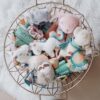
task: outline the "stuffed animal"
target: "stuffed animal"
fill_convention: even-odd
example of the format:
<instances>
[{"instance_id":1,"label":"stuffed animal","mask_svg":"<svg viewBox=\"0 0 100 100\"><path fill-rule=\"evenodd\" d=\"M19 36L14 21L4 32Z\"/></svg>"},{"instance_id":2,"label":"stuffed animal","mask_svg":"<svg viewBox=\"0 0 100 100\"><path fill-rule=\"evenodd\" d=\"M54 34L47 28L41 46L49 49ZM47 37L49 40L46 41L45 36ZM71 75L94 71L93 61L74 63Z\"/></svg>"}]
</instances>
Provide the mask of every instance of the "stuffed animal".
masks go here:
<instances>
[{"instance_id":1,"label":"stuffed animal","mask_svg":"<svg viewBox=\"0 0 100 100\"><path fill-rule=\"evenodd\" d=\"M48 22L50 19L51 15L50 14L50 10L46 9L36 9L36 10L25 13L25 15L24 15L27 20L30 24L37 24L37 25L42 22Z\"/></svg>"},{"instance_id":2,"label":"stuffed animal","mask_svg":"<svg viewBox=\"0 0 100 100\"><path fill-rule=\"evenodd\" d=\"M68 35L65 35L63 31L58 27L58 22L54 22L49 29L46 34L46 38L53 37L57 39L58 41L63 42L66 40L67 36Z\"/></svg>"},{"instance_id":3,"label":"stuffed animal","mask_svg":"<svg viewBox=\"0 0 100 100\"><path fill-rule=\"evenodd\" d=\"M25 44L28 44L33 41L33 37L30 35L25 27L24 28L20 26L17 28L18 29L13 32L15 37L16 37L15 44L16 47L18 47Z\"/></svg>"},{"instance_id":4,"label":"stuffed animal","mask_svg":"<svg viewBox=\"0 0 100 100\"><path fill-rule=\"evenodd\" d=\"M39 55L43 52L41 51L46 51L44 52L50 56L50 57L54 57L55 56L54 51L55 48L58 47L59 47L60 42L54 38L52 37L47 40L45 41L35 41L30 44L30 47L34 54Z\"/></svg>"},{"instance_id":5,"label":"stuffed animal","mask_svg":"<svg viewBox=\"0 0 100 100\"><path fill-rule=\"evenodd\" d=\"M63 16L61 16L58 20L58 25L59 29L60 29L66 34L68 34L73 33L74 29L78 26L79 26L79 22L80 23L78 18L72 14L66 13L67 14L63 14Z\"/></svg>"},{"instance_id":6,"label":"stuffed animal","mask_svg":"<svg viewBox=\"0 0 100 100\"><path fill-rule=\"evenodd\" d=\"M57 22L53 22L53 23L49 29L48 30L46 34L46 37L48 40L50 32L53 32L51 31L55 32L56 32L56 31L58 27L58 23Z\"/></svg>"},{"instance_id":7,"label":"stuffed animal","mask_svg":"<svg viewBox=\"0 0 100 100\"><path fill-rule=\"evenodd\" d=\"M38 66L37 75L37 83L42 85L46 85L53 81L55 77L55 75L52 65L47 61L44 62Z\"/></svg>"},{"instance_id":8,"label":"stuffed animal","mask_svg":"<svg viewBox=\"0 0 100 100\"><path fill-rule=\"evenodd\" d=\"M64 61L60 63L56 70L57 75L58 74L62 74L60 75L65 74L67 74L71 72L79 72L87 69L88 65L88 61L86 60L85 56L82 51L83 48L81 47L88 46L88 47L91 52L90 43L91 40L90 39L91 35L89 31L85 29L80 28L82 27L77 27L74 31L74 38L69 39L69 40L64 43L63 43L60 45L61 49L60 53L58 58L63 57L65 57L67 62Z\"/></svg>"},{"instance_id":9,"label":"stuffed animal","mask_svg":"<svg viewBox=\"0 0 100 100\"><path fill-rule=\"evenodd\" d=\"M72 39L68 39L65 43L62 43L61 47L63 48L65 48L60 51L60 55L65 57L69 55L70 57L71 52L75 51L76 47L79 51L80 47L84 49L85 51L86 49L86 56L88 54L92 54L92 49L90 43L91 45L91 34L88 30L84 29L80 28L82 27L77 27L74 31L74 37ZM68 44L68 42L70 42L69 46ZM70 53L68 52L65 51L70 51ZM64 46L68 45L67 47Z\"/></svg>"},{"instance_id":10,"label":"stuffed animal","mask_svg":"<svg viewBox=\"0 0 100 100\"><path fill-rule=\"evenodd\" d=\"M28 63L30 68L33 69L35 68L37 71L38 66L43 62L48 61L48 57L43 54L42 54L35 56L31 56L28 61Z\"/></svg>"},{"instance_id":11,"label":"stuffed animal","mask_svg":"<svg viewBox=\"0 0 100 100\"><path fill-rule=\"evenodd\" d=\"M22 46L18 48L14 51L13 52L12 60L16 61L15 60L18 62L23 63L27 63L27 62L29 58L28 54L29 52L28 53L29 49L29 46L27 45L22 45Z\"/></svg>"},{"instance_id":12,"label":"stuffed animal","mask_svg":"<svg viewBox=\"0 0 100 100\"><path fill-rule=\"evenodd\" d=\"M82 48L86 51L86 55L91 55L92 53L91 40L91 32L88 30L80 28L82 27L77 27L74 32L74 39L75 37L74 41L80 46L82 46Z\"/></svg>"},{"instance_id":13,"label":"stuffed animal","mask_svg":"<svg viewBox=\"0 0 100 100\"><path fill-rule=\"evenodd\" d=\"M42 39L43 37L43 32L35 27L34 25L30 25L28 29L29 33L35 40L38 39Z\"/></svg>"}]
</instances>

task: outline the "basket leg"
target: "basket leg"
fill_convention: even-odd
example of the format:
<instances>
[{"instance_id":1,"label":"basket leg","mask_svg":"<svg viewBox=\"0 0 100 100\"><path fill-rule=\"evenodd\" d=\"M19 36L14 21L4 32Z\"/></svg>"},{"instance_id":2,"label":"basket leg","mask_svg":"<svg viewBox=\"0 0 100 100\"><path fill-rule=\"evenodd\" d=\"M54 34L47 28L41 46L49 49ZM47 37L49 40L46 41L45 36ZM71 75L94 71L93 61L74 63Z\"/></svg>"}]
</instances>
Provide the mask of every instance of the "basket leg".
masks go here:
<instances>
[{"instance_id":1,"label":"basket leg","mask_svg":"<svg viewBox=\"0 0 100 100\"><path fill-rule=\"evenodd\" d=\"M66 91L66 100L68 100L68 91Z\"/></svg>"},{"instance_id":2,"label":"basket leg","mask_svg":"<svg viewBox=\"0 0 100 100\"><path fill-rule=\"evenodd\" d=\"M41 100L41 95L39 93L39 100Z\"/></svg>"}]
</instances>

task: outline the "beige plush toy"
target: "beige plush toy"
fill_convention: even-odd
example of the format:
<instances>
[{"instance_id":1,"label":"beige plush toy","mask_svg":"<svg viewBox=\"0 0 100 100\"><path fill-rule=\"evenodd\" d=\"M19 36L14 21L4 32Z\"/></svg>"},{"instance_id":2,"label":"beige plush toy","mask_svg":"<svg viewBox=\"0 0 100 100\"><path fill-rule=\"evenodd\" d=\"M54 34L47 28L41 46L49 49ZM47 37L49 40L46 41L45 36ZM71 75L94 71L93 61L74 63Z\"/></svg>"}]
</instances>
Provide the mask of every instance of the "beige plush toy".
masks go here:
<instances>
[{"instance_id":1,"label":"beige plush toy","mask_svg":"<svg viewBox=\"0 0 100 100\"><path fill-rule=\"evenodd\" d=\"M54 70L51 64L47 61L44 62L38 66L37 75L37 83L42 85L46 85L54 80L55 75Z\"/></svg>"}]
</instances>

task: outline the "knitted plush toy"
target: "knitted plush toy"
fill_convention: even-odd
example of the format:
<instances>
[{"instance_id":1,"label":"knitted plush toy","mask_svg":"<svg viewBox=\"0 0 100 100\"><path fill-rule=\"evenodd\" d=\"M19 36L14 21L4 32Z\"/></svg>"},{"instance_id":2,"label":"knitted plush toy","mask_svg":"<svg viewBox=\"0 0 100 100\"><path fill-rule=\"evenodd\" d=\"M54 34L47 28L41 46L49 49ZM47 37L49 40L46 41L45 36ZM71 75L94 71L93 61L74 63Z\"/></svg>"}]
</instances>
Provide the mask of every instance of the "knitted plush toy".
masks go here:
<instances>
[{"instance_id":1,"label":"knitted plush toy","mask_svg":"<svg viewBox=\"0 0 100 100\"><path fill-rule=\"evenodd\" d=\"M14 51L13 50L13 55L12 60L16 60L18 62L23 63L27 63L27 62L29 58L29 55L28 57L29 51L28 53L29 49L29 46L27 45L23 45L21 46Z\"/></svg>"},{"instance_id":2,"label":"knitted plush toy","mask_svg":"<svg viewBox=\"0 0 100 100\"><path fill-rule=\"evenodd\" d=\"M79 26L79 19L75 16L71 14L67 13L65 14L61 17L58 19L58 25L59 29L60 29L66 34L68 34L73 33L74 29L78 26Z\"/></svg>"},{"instance_id":3,"label":"knitted plush toy","mask_svg":"<svg viewBox=\"0 0 100 100\"><path fill-rule=\"evenodd\" d=\"M51 82L52 82L53 78L54 80L55 75L52 65L48 62L43 62L42 64L38 66L37 75L37 83L42 85L46 85Z\"/></svg>"},{"instance_id":4,"label":"knitted plush toy","mask_svg":"<svg viewBox=\"0 0 100 100\"><path fill-rule=\"evenodd\" d=\"M68 34L73 33L74 29L78 26L79 26L79 19L75 16L71 14L67 13L60 16L59 14L58 21L59 22L55 22L50 28L47 34L49 34L49 37L54 37L59 40L59 41L64 42L64 40L66 40L67 35L64 34Z\"/></svg>"},{"instance_id":5,"label":"knitted plush toy","mask_svg":"<svg viewBox=\"0 0 100 100\"><path fill-rule=\"evenodd\" d=\"M30 24L37 24L37 25L42 22L48 22L50 20L51 14L50 16L50 11L47 9L37 9L37 10L25 13L25 15L24 15L26 19L27 19Z\"/></svg>"},{"instance_id":6,"label":"knitted plush toy","mask_svg":"<svg viewBox=\"0 0 100 100\"><path fill-rule=\"evenodd\" d=\"M15 46L18 47L22 45L27 44L27 45L31 42L33 41L33 37L28 33L27 26L22 27L20 26L17 28L18 29L13 32L16 39L15 40Z\"/></svg>"},{"instance_id":7,"label":"knitted plush toy","mask_svg":"<svg viewBox=\"0 0 100 100\"><path fill-rule=\"evenodd\" d=\"M29 34L36 40L37 39L43 39L43 32L35 27L34 25L30 25L28 29L29 30Z\"/></svg>"},{"instance_id":8,"label":"knitted plush toy","mask_svg":"<svg viewBox=\"0 0 100 100\"><path fill-rule=\"evenodd\" d=\"M54 38L52 37L47 40L45 41L35 41L30 44L30 47L34 54L39 55L43 52L41 51L46 51L44 52L50 56L50 57L54 57L55 56L54 51L55 48L58 47L59 47L60 42Z\"/></svg>"},{"instance_id":9,"label":"knitted plush toy","mask_svg":"<svg viewBox=\"0 0 100 100\"><path fill-rule=\"evenodd\" d=\"M61 44L60 47L61 45L61 50L59 55L66 58L66 61L64 60L59 63L59 67L57 67L56 72L56 73L61 75L66 74L68 74L72 72L79 72L87 69L88 65L88 62L85 58L85 56L82 52L82 47L86 46L85 45L89 48L87 49L91 51L90 44L90 38L91 36L89 31L81 28L82 27L77 27L74 32L74 38L71 39L65 43Z\"/></svg>"},{"instance_id":10,"label":"knitted plush toy","mask_svg":"<svg viewBox=\"0 0 100 100\"><path fill-rule=\"evenodd\" d=\"M51 26L46 34L47 39L49 37L53 37L60 41L60 42L64 42L62 41L66 40L66 38L67 34L66 37L64 33L61 29L58 28L58 22L54 22Z\"/></svg>"}]
</instances>

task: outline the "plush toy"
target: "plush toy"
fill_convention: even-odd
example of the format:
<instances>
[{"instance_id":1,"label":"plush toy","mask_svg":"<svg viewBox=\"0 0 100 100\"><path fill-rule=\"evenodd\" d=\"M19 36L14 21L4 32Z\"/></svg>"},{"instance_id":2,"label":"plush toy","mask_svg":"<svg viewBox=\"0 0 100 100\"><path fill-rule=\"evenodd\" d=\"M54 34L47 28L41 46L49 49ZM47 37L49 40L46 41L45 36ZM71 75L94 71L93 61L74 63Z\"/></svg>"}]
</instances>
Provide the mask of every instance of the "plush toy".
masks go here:
<instances>
[{"instance_id":1,"label":"plush toy","mask_svg":"<svg viewBox=\"0 0 100 100\"><path fill-rule=\"evenodd\" d=\"M34 24L38 29L43 31L44 34L46 34L46 33L51 26L52 24L53 23L49 21L47 22L43 22L45 21L41 22L38 24Z\"/></svg>"},{"instance_id":2,"label":"plush toy","mask_svg":"<svg viewBox=\"0 0 100 100\"><path fill-rule=\"evenodd\" d=\"M35 27L34 25L30 25L28 29L29 30L29 34L36 40L37 39L42 39L43 37L43 32Z\"/></svg>"},{"instance_id":3,"label":"plush toy","mask_svg":"<svg viewBox=\"0 0 100 100\"><path fill-rule=\"evenodd\" d=\"M90 51L89 52L91 51L90 44L91 39L90 41L90 39L91 35L89 31L81 28L82 27L77 27L74 31L74 38L72 38L67 41L66 42L61 44L60 46L61 48L60 53L58 58L63 57L65 57L67 62L66 62L63 60L59 65L56 70L56 73L61 75L70 73L71 72L79 72L87 69L88 65L88 61L86 60L85 56L82 51L83 48L81 47L87 46Z\"/></svg>"},{"instance_id":4,"label":"plush toy","mask_svg":"<svg viewBox=\"0 0 100 100\"><path fill-rule=\"evenodd\" d=\"M17 28L18 29L13 32L15 37L16 37L15 44L15 46L19 47L20 46L26 44L28 44L33 41L33 37L30 35L25 27L24 28L20 26Z\"/></svg>"},{"instance_id":5,"label":"plush toy","mask_svg":"<svg viewBox=\"0 0 100 100\"><path fill-rule=\"evenodd\" d=\"M79 26L79 19L75 16L73 14L65 13L67 14L63 14L63 16L62 16L58 19L58 23L59 29L60 29L66 34L68 34L73 33L74 29L78 26Z\"/></svg>"},{"instance_id":6,"label":"plush toy","mask_svg":"<svg viewBox=\"0 0 100 100\"><path fill-rule=\"evenodd\" d=\"M46 37L48 40L50 32L54 31L55 33L58 27L58 23L57 22L53 22L53 23L49 29L48 30L46 34Z\"/></svg>"},{"instance_id":7,"label":"plush toy","mask_svg":"<svg viewBox=\"0 0 100 100\"><path fill-rule=\"evenodd\" d=\"M65 37L64 32L61 31L63 30L57 29L55 33L55 31L53 31L49 33L49 37L53 37L57 39L58 41L63 42L65 41Z\"/></svg>"},{"instance_id":8,"label":"plush toy","mask_svg":"<svg viewBox=\"0 0 100 100\"><path fill-rule=\"evenodd\" d=\"M25 13L25 15L24 15L27 20L30 24L39 24L41 22L48 22L50 20L51 14L50 16L50 11L47 9L36 9L36 10Z\"/></svg>"},{"instance_id":9,"label":"plush toy","mask_svg":"<svg viewBox=\"0 0 100 100\"><path fill-rule=\"evenodd\" d=\"M29 67L32 69L34 69L35 67L36 71L38 67L42 62L47 61L48 61L48 57L43 54L41 54L37 56L31 56L28 61Z\"/></svg>"},{"instance_id":10,"label":"plush toy","mask_svg":"<svg viewBox=\"0 0 100 100\"><path fill-rule=\"evenodd\" d=\"M52 82L53 79L54 81L55 75L52 65L48 62L43 62L42 64L38 66L37 75L37 83L42 85L46 85L51 82Z\"/></svg>"},{"instance_id":11,"label":"plush toy","mask_svg":"<svg viewBox=\"0 0 100 100\"><path fill-rule=\"evenodd\" d=\"M66 56L66 62L65 60L60 61L59 65L56 70L56 73L59 75L68 75L73 72L80 72L87 69L88 65L89 65L87 59L86 61L85 57L82 52L78 51L74 51L71 56L67 56L69 57Z\"/></svg>"},{"instance_id":12,"label":"plush toy","mask_svg":"<svg viewBox=\"0 0 100 100\"><path fill-rule=\"evenodd\" d=\"M47 40L45 41L35 41L30 44L30 47L34 54L39 55L43 52L41 51L46 51L44 52L50 56L50 57L54 57L55 56L54 51L55 48L58 47L59 47L60 42L54 38L52 37Z\"/></svg>"},{"instance_id":13,"label":"plush toy","mask_svg":"<svg viewBox=\"0 0 100 100\"><path fill-rule=\"evenodd\" d=\"M82 27L77 27L74 32L74 39L75 37L74 41L80 46L82 46L82 48L86 51L86 55L91 55L92 53L91 40L91 32L88 30L80 28Z\"/></svg>"},{"instance_id":14,"label":"plush toy","mask_svg":"<svg viewBox=\"0 0 100 100\"><path fill-rule=\"evenodd\" d=\"M46 38L53 37L60 41L60 42L64 42L66 39L67 34L66 36L63 31L59 28L58 23L59 22L54 22L51 26L46 34Z\"/></svg>"},{"instance_id":15,"label":"plush toy","mask_svg":"<svg viewBox=\"0 0 100 100\"><path fill-rule=\"evenodd\" d=\"M27 63L28 59L29 59L29 55L28 57L29 51L28 53L29 49L29 46L27 45L22 45L22 46L16 49L13 53L12 60L15 61L22 63Z\"/></svg>"}]
</instances>

